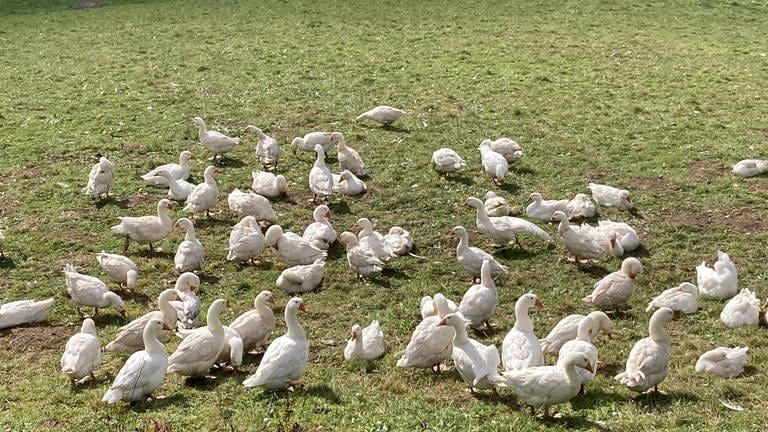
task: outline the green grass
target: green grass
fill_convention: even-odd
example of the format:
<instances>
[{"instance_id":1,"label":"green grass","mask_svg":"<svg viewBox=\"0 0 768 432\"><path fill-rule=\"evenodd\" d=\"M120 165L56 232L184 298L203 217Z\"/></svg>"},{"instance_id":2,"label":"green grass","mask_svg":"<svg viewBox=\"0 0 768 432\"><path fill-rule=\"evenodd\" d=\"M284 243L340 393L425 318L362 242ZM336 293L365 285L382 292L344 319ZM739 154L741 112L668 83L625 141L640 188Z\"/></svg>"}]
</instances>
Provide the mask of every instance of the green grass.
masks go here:
<instances>
[{"instance_id":1,"label":"green grass","mask_svg":"<svg viewBox=\"0 0 768 432\"><path fill-rule=\"evenodd\" d=\"M638 397L602 374L587 388L587 397L559 407L565 419L549 422L531 419L510 394L469 396L455 371L440 375L394 367L394 354L405 346L416 323L419 297L441 291L457 301L469 284L454 257L455 241L446 235L457 223L469 228L474 245L489 248L488 240L475 232L473 211L461 205L468 195L480 196L495 186L480 172L477 146L484 137L508 136L523 144L526 154L500 192L521 209L532 190L554 198L585 192L589 180L630 188L640 217L602 208L600 217L627 221L639 229L645 248L638 256L646 267L628 313L615 320L615 339L598 341L606 373L620 370L633 343L647 333L646 303L660 291L695 277L695 265L725 249L739 268L741 285L766 296L766 178L742 180L729 175L730 165L743 157L765 157L768 8L763 1L568 1L484 2L479 6L454 2L112 1L99 9L73 10L71 1L4 1L0 8L0 83L0 228L5 228L7 260L0 263L0 301L56 297L47 325L0 331L0 430L153 430L155 422L180 430L716 430L763 430L768 349L763 328L731 330L718 321L722 303L703 301L699 312L672 323L673 357L663 396ZM286 151L291 138L313 130L340 130L370 165L369 193L358 199L332 198L336 229L347 231L358 217L375 217L380 231L398 223L410 230L424 259L397 258L385 276L365 283L354 279L340 250L332 251L322 291L304 295L308 312L300 317L310 338L310 359L300 391L274 394L240 386L245 375L223 375L202 387L191 387L172 374L158 391L165 399L135 406L104 406L99 400L125 358L108 354L97 374L105 379L71 390L56 366L66 338L79 327L60 272L68 261L90 274L99 275L95 252L122 250L122 239L108 231L118 216L152 214L164 191L143 186L137 175L189 148L201 159L192 169L199 180L208 155L198 143L191 117L201 114L213 128L244 137L218 176L222 192L249 187L255 137L242 135L246 124L255 124L277 139ZM536 333L543 336L563 314L587 311L579 302L598 278L620 265L612 259L585 271L565 262L566 251L557 239L552 247L523 237L527 252L512 249L497 254L513 271L499 279L498 333L475 338L499 345L513 322L513 302L523 292L534 291L548 307L535 314ZM273 286L283 266L267 256L259 266L240 269L224 260L228 230L236 221L223 198L216 212L223 223L198 222L197 232L209 254L201 289L204 307L219 296L232 301L225 322L248 308L259 289L274 289L282 305L288 297ZM280 170L289 179L289 199L274 203L284 229L299 231L312 220L306 178L310 163L286 153ZM140 265L139 301L127 301L131 318L148 311L159 291L174 284L175 276L169 255L147 254L135 244L128 254ZM350 326L379 318L389 343L386 357L369 367L342 363L341 351ZM693 365L700 353L717 345L750 346L747 375L732 381L694 374ZM108 155L116 167L115 199L101 206L80 193L97 152ZM471 166L454 180L444 180L429 169L430 152L445 145L458 151ZM355 115L380 103L402 107L409 113L390 129L352 122ZM121 322L111 311L96 322L104 344L114 336ZM159 244L171 253L183 237L179 231ZM743 412L731 412L718 403L722 398L744 406ZM254 371L259 357L249 356L243 369Z\"/></svg>"}]
</instances>

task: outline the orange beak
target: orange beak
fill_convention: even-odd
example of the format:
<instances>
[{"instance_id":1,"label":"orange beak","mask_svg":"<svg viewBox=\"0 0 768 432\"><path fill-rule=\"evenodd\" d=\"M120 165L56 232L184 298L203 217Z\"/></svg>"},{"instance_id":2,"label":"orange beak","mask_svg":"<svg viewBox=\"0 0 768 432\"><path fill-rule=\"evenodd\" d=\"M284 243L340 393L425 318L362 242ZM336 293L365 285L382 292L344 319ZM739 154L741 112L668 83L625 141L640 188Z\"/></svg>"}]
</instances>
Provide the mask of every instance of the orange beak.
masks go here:
<instances>
[{"instance_id":1,"label":"orange beak","mask_svg":"<svg viewBox=\"0 0 768 432\"><path fill-rule=\"evenodd\" d=\"M267 301L272 304L275 304L275 300L273 296L270 296Z\"/></svg>"},{"instance_id":2,"label":"orange beak","mask_svg":"<svg viewBox=\"0 0 768 432\"><path fill-rule=\"evenodd\" d=\"M124 318L128 317L127 316L127 312L125 310L121 310L120 312L119 310L120 315Z\"/></svg>"},{"instance_id":3,"label":"orange beak","mask_svg":"<svg viewBox=\"0 0 768 432\"><path fill-rule=\"evenodd\" d=\"M588 371L594 373L593 369L591 365L592 364L587 364L585 368Z\"/></svg>"},{"instance_id":4,"label":"orange beak","mask_svg":"<svg viewBox=\"0 0 768 432\"><path fill-rule=\"evenodd\" d=\"M168 331L174 330L172 328L167 325L168 324L163 323L162 329Z\"/></svg>"},{"instance_id":5,"label":"orange beak","mask_svg":"<svg viewBox=\"0 0 768 432\"><path fill-rule=\"evenodd\" d=\"M540 308L540 309L544 307L543 303L537 298L535 303L535 307Z\"/></svg>"},{"instance_id":6,"label":"orange beak","mask_svg":"<svg viewBox=\"0 0 768 432\"><path fill-rule=\"evenodd\" d=\"M306 310L304 305L303 303L301 304L300 305L298 309L301 311L306 312Z\"/></svg>"},{"instance_id":7,"label":"orange beak","mask_svg":"<svg viewBox=\"0 0 768 432\"><path fill-rule=\"evenodd\" d=\"M446 324L446 323L445 319L443 319L436 325L441 326L447 325Z\"/></svg>"},{"instance_id":8,"label":"orange beak","mask_svg":"<svg viewBox=\"0 0 768 432\"><path fill-rule=\"evenodd\" d=\"M351 335L350 340L353 341L357 339L356 333L355 332L351 332Z\"/></svg>"}]
</instances>

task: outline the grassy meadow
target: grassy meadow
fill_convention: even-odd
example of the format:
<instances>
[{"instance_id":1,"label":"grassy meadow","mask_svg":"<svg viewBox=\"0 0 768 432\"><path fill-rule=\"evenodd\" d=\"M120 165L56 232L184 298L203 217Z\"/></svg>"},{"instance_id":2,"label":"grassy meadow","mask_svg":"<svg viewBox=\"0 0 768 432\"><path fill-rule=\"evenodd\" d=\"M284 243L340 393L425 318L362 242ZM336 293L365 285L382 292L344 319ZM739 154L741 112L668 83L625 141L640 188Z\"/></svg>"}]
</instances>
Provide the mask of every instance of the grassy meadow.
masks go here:
<instances>
[{"instance_id":1,"label":"grassy meadow","mask_svg":"<svg viewBox=\"0 0 768 432\"><path fill-rule=\"evenodd\" d=\"M47 324L0 330L0 431L259 430L304 431L640 430L763 430L765 426L768 350L765 327L729 329L718 319L723 302L701 301L699 311L669 324L673 340L671 370L658 395L638 396L614 381L635 341L647 335L647 302L663 290L696 278L695 266L725 250L739 269L739 286L766 298L767 178L738 179L730 174L731 165L742 158L765 157L768 137L768 4L757 1L491 1L476 3L441 1L131 1L109 0L102 7L75 11L72 0L1 0L0 5L0 228L6 233L5 260L0 261L0 301L55 297ZM250 307L258 291L271 288L277 297L275 338L285 332L281 309L289 297L273 285L285 266L265 252L259 265L239 266L225 261L228 234L238 218L226 208L226 194L234 188L248 189L256 163L255 136L243 132L252 123L277 139L285 151L279 170L289 181L288 196L273 202L283 229L300 232L313 219L307 179L312 157L289 153L290 139L314 130L341 131L369 166L368 193L359 198L331 197L330 206L337 231L349 230L359 217L373 218L379 232L400 224L414 236L419 257L397 257L380 277L362 282L349 269L341 246L331 249L322 290L303 295L308 311L299 317L310 339L310 359L300 388L292 393L245 389L240 383L257 367L260 355L245 355L242 374L215 373L218 379L193 386L177 375L166 376L155 402L106 406L99 401L127 356L106 354L96 380L73 389L57 367L65 342L80 326L61 273L66 262L103 279L94 256L98 251L121 252L124 240L108 230L120 216L152 215L166 191L144 185L139 175L189 149L194 153L193 178L199 182L210 155L199 143L191 118L202 115L210 128L243 138L217 175L221 194L214 221L196 220L197 234L208 253L199 293L205 309L216 297L230 300L226 324ZM644 246L634 253L645 266L628 310L614 316L614 336L596 340L604 366L583 397L558 407L562 419L533 419L510 391L468 393L455 370L436 375L428 371L395 368L395 353L403 349L418 321L418 299L440 291L458 302L470 283L455 259L455 240L447 234L457 224L468 228L471 244L490 250L490 240L476 231L474 210L462 205L467 197L495 190L521 211L532 190L554 200L587 191L587 182L607 183L631 190L637 215L601 207L599 217L628 222L638 230ZM493 249L511 271L496 280L500 296L494 330L469 336L499 346L514 321L513 308L517 296L532 290L546 306L532 314L540 338L565 314L589 312L579 301L602 276L619 268L620 259L608 259L582 269L566 261L567 253L551 223L552 244L521 235L522 248ZM132 244L127 255L140 266L138 293L125 301L131 320L155 307L157 294L175 282L172 256L184 233L179 230L158 244L164 252L148 254L146 245ZM481 171L478 145L483 138L512 137L524 147L525 157L512 168L506 184L497 188ZM352 323L368 324L373 318L381 321L389 350L377 363L343 363L342 351ZM700 353L718 346L750 346L746 374L733 380L695 374L693 366ZM80 192L98 152L116 165L112 199L98 202ZM468 161L468 169L447 180L429 168L432 151L450 146ZM403 108L408 113L390 128L352 121L357 114L382 103ZM104 345L126 321L109 309L95 320ZM333 149L327 161L334 171L338 166ZM743 407L742 411L727 409L721 401ZM176 204L171 217L186 216Z\"/></svg>"}]
</instances>

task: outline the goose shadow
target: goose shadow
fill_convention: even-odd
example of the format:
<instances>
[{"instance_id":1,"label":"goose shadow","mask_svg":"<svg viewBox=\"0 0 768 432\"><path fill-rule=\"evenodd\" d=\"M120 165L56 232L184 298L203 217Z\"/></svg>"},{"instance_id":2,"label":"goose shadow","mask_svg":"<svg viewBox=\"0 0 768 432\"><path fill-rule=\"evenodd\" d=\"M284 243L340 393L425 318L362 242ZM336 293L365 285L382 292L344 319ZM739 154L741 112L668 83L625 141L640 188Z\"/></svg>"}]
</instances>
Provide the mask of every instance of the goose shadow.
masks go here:
<instances>
[{"instance_id":1,"label":"goose shadow","mask_svg":"<svg viewBox=\"0 0 768 432\"><path fill-rule=\"evenodd\" d=\"M515 167L509 170L517 174L526 174L535 175L537 171L529 167L525 166L520 166L522 167Z\"/></svg>"},{"instance_id":2,"label":"goose shadow","mask_svg":"<svg viewBox=\"0 0 768 432\"><path fill-rule=\"evenodd\" d=\"M510 407L519 407L518 399L516 395L510 392L500 393L495 392L491 391L476 391L471 395L480 402L499 405L504 405Z\"/></svg>"},{"instance_id":3,"label":"goose shadow","mask_svg":"<svg viewBox=\"0 0 768 432\"><path fill-rule=\"evenodd\" d=\"M207 217L202 219L195 219L194 222L195 228L202 228L220 226L230 226L234 225L234 222L228 218L215 218Z\"/></svg>"},{"instance_id":4,"label":"goose shadow","mask_svg":"<svg viewBox=\"0 0 768 432\"><path fill-rule=\"evenodd\" d=\"M328 402L334 404L341 404L342 402L341 398L338 395L332 388L324 384L319 385L315 385L305 388L304 391L306 394L324 399Z\"/></svg>"},{"instance_id":5,"label":"goose shadow","mask_svg":"<svg viewBox=\"0 0 768 432\"><path fill-rule=\"evenodd\" d=\"M567 429L584 430L609 430L598 423L592 421L585 417L577 415L562 415L558 417L549 416L536 419L543 424L563 427Z\"/></svg>"},{"instance_id":6,"label":"goose shadow","mask_svg":"<svg viewBox=\"0 0 768 432\"><path fill-rule=\"evenodd\" d=\"M503 333L505 329L503 329L497 325L491 324L491 327L484 327L480 329L472 329L475 335L481 336L485 338L490 338L496 335Z\"/></svg>"},{"instance_id":7,"label":"goose shadow","mask_svg":"<svg viewBox=\"0 0 768 432\"><path fill-rule=\"evenodd\" d=\"M579 266L578 270L582 273L586 274L593 278L601 279L605 276L612 272L601 266L590 263L589 265L585 266Z\"/></svg>"},{"instance_id":8,"label":"goose shadow","mask_svg":"<svg viewBox=\"0 0 768 432\"><path fill-rule=\"evenodd\" d=\"M701 399L692 393L675 391L669 392L660 392L652 391L648 393L643 393L631 399L641 408L650 412L662 410L679 401L693 402L697 402Z\"/></svg>"},{"instance_id":9,"label":"goose shadow","mask_svg":"<svg viewBox=\"0 0 768 432\"><path fill-rule=\"evenodd\" d=\"M115 312L106 314L101 311L99 315L95 317L91 315L87 315L83 318L89 318L93 319L94 323L100 328L104 326L121 326L127 324L131 320L128 318L124 318Z\"/></svg>"},{"instance_id":10,"label":"goose shadow","mask_svg":"<svg viewBox=\"0 0 768 432\"><path fill-rule=\"evenodd\" d=\"M750 365L745 365L743 373L738 377L747 377L756 376L760 370L754 366Z\"/></svg>"},{"instance_id":11,"label":"goose shadow","mask_svg":"<svg viewBox=\"0 0 768 432\"><path fill-rule=\"evenodd\" d=\"M176 392L172 395L163 397L148 401L146 400L130 402L130 410L136 413L144 413L148 411L153 411L174 406L184 406L188 398L180 392Z\"/></svg>"},{"instance_id":12,"label":"goose shadow","mask_svg":"<svg viewBox=\"0 0 768 432\"><path fill-rule=\"evenodd\" d=\"M385 267L381 273L382 276L386 276L387 278L404 279L408 279L409 275L404 271L398 268L389 267Z\"/></svg>"},{"instance_id":13,"label":"goose shadow","mask_svg":"<svg viewBox=\"0 0 768 432\"><path fill-rule=\"evenodd\" d=\"M118 200L113 196L108 196L105 198L99 199L94 202L94 206L98 209L102 209L104 207L108 205L117 205L118 207L125 208L124 206L120 206L122 202L124 204L125 200Z\"/></svg>"},{"instance_id":14,"label":"goose shadow","mask_svg":"<svg viewBox=\"0 0 768 432\"><path fill-rule=\"evenodd\" d=\"M247 166L242 160L231 158L223 156L216 161L211 161L210 163L216 166L221 167L241 168Z\"/></svg>"},{"instance_id":15,"label":"goose shadow","mask_svg":"<svg viewBox=\"0 0 768 432\"><path fill-rule=\"evenodd\" d=\"M647 257L651 256L651 254L649 250L642 244L639 247L631 251L625 253L625 256L640 257Z\"/></svg>"},{"instance_id":16,"label":"goose shadow","mask_svg":"<svg viewBox=\"0 0 768 432\"><path fill-rule=\"evenodd\" d=\"M365 126L370 129L374 129L385 130L389 132L403 133L407 134L411 134L411 130L407 128L399 126L394 126L391 124L386 124L379 127L371 126Z\"/></svg>"},{"instance_id":17,"label":"goose shadow","mask_svg":"<svg viewBox=\"0 0 768 432\"><path fill-rule=\"evenodd\" d=\"M458 174L454 175L443 175L442 177L447 181L454 183L460 183L466 186L470 186L474 184L473 180L470 178L461 174Z\"/></svg>"},{"instance_id":18,"label":"goose shadow","mask_svg":"<svg viewBox=\"0 0 768 432\"><path fill-rule=\"evenodd\" d=\"M152 250L141 248L143 249L137 254L145 258L160 258L173 260L175 252L168 250L158 250L157 248Z\"/></svg>"},{"instance_id":19,"label":"goose shadow","mask_svg":"<svg viewBox=\"0 0 768 432\"><path fill-rule=\"evenodd\" d=\"M134 290L132 294L128 294L127 292L123 291L123 298L127 298L137 303L145 305L149 304L153 300L147 295L142 293L138 293Z\"/></svg>"},{"instance_id":20,"label":"goose shadow","mask_svg":"<svg viewBox=\"0 0 768 432\"><path fill-rule=\"evenodd\" d=\"M209 273L199 273L198 276L202 283L203 282L204 282L208 285L215 285L220 281L220 277L217 276Z\"/></svg>"},{"instance_id":21,"label":"goose shadow","mask_svg":"<svg viewBox=\"0 0 768 432\"><path fill-rule=\"evenodd\" d=\"M103 385L106 383L110 383L114 380L114 376L110 374L106 374L103 376L96 376L81 383L73 385L70 385L69 389L70 393L78 394L84 391L94 389L103 389Z\"/></svg>"},{"instance_id":22,"label":"goose shadow","mask_svg":"<svg viewBox=\"0 0 768 432\"><path fill-rule=\"evenodd\" d=\"M498 188L506 192L511 195L513 195L520 191L520 186L515 183L508 183L506 182L501 185L497 186L500 187Z\"/></svg>"},{"instance_id":23,"label":"goose shadow","mask_svg":"<svg viewBox=\"0 0 768 432\"><path fill-rule=\"evenodd\" d=\"M183 382L184 387L190 387L198 390L205 391L211 391L215 390L221 383L221 382L227 378L227 375L214 375L211 377L198 377L200 376L186 377Z\"/></svg>"},{"instance_id":24,"label":"goose shadow","mask_svg":"<svg viewBox=\"0 0 768 432\"><path fill-rule=\"evenodd\" d=\"M641 219L641 220L644 219L643 215L638 211L636 207L634 207L628 210L628 211L634 218Z\"/></svg>"},{"instance_id":25,"label":"goose shadow","mask_svg":"<svg viewBox=\"0 0 768 432\"><path fill-rule=\"evenodd\" d=\"M338 214L351 214L351 210L349 206L346 201L333 201L326 204L331 212Z\"/></svg>"},{"instance_id":26,"label":"goose shadow","mask_svg":"<svg viewBox=\"0 0 768 432\"><path fill-rule=\"evenodd\" d=\"M535 256L537 254L519 245L515 246L516 245L508 245L500 248L496 251L499 255L506 259L522 260L526 260Z\"/></svg>"},{"instance_id":27,"label":"goose shadow","mask_svg":"<svg viewBox=\"0 0 768 432\"><path fill-rule=\"evenodd\" d=\"M17 268L13 259L7 255L4 255L4 256L0 258L0 268L8 269L12 269Z\"/></svg>"},{"instance_id":28,"label":"goose shadow","mask_svg":"<svg viewBox=\"0 0 768 432\"><path fill-rule=\"evenodd\" d=\"M570 402L572 409L577 410L589 409L600 406L619 402L623 402L627 399L619 394L606 392L600 388L591 388L587 387L584 395L574 397Z\"/></svg>"}]
</instances>

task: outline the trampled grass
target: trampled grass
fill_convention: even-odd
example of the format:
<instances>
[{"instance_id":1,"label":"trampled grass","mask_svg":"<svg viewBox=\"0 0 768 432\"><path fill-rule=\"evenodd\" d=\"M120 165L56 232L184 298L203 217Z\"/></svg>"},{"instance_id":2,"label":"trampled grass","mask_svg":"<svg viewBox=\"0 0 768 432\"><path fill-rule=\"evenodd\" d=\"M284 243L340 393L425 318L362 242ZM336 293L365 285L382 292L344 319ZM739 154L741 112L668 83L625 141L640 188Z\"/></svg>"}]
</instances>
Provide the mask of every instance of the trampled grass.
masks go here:
<instances>
[{"instance_id":1,"label":"trampled grass","mask_svg":"<svg viewBox=\"0 0 768 432\"><path fill-rule=\"evenodd\" d=\"M673 361L662 395L637 397L610 378L621 369L633 342L647 334L646 302L665 288L695 279L695 264L713 261L718 248L728 252L740 270L740 284L765 298L765 177L743 180L730 176L730 164L747 157L765 157L768 11L764 2L733 1L675 2L485 2L476 6L452 2L112 1L97 9L74 10L70 1L5 1L0 8L0 83L0 228L5 230L7 260L0 262L0 301L55 297L48 324L0 331L0 428L7 430L152 430L156 423L177 430L746 430L764 429L767 347L764 328L729 330L718 320L722 303L702 300L699 312L672 323ZM365 283L354 279L339 248L331 252L322 291L305 294L308 312L300 317L310 338L310 362L297 392L273 394L240 386L246 374L226 375L196 388L173 374L162 383L159 401L133 406L104 406L99 400L125 358L109 354L97 374L101 379L73 390L56 368L64 343L79 325L60 270L68 261L97 276L96 251L121 251L123 240L109 231L118 216L152 214L164 191L144 186L137 176L189 148L199 157L192 174L199 181L208 155L198 143L192 116L202 115L212 128L244 137L217 177L222 191L249 187L255 137L243 135L246 124L255 124L276 138L286 151L280 171L289 179L289 197L274 203L282 227L299 232L312 219L306 178L311 158L287 153L291 138L313 130L340 130L370 166L369 193L358 199L331 199L336 229L347 231L358 217L375 217L380 231L397 224L411 230L422 258L397 258L383 277ZM469 395L454 370L444 374L394 368L394 354L404 348L416 323L420 296L441 291L457 301L469 285L454 257L455 242L447 233L457 223L468 227L474 244L489 249L489 241L474 230L474 213L460 204L495 187L480 171L477 146L483 138L508 136L523 144L526 154L499 192L520 209L531 191L558 198L585 191L589 180L630 188L639 216L601 208L601 218L626 221L638 228L645 246L637 255L646 267L628 312L616 317L614 339L598 341L604 371L587 389L587 396L559 407L565 418L551 421L533 420L510 393ZM584 270L565 262L566 251L556 238L551 246L524 236L525 250L507 249L496 253L513 271L499 279L498 331L473 337L499 345L513 322L513 302L522 292L535 291L547 307L535 314L536 333L542 336L565 314L587 311L579 301L603 275L618 268L619 260L608 260ZM197 233L209 252L200 293L205 307L218 296L232 301L226 322L248 308L259 289L273 289L283 305L288 297L273 286L283 266L266 255L259 266L239 268L224 261L228 230L236 221L222 196L215 222L197 221ZM175 281L171 256L183 236L180 231L160 243L166 253L150 254L133 244L128 255L141 266L139 294L127 302L131 318L148 311L159 292ZM351 324L380 319L389 345L384 359L369 365L343 363L341 352ZM699 353L718 345L750 347L746 376L732 380L696 375L692 368ZM116 163L114 198L98 205L79 192L99 151ZM432 150L452 146L471 166L454 179L445 180L428 168ZM400 106L409 113L389 129L352 122L354 116L378 104ZM96 320L104 344L123 322L110 312ZM246 356L244 371L253 372L260 357ZM721 399L743 406L744 412L726 410Z\"/></svg>"}]
</instances>

